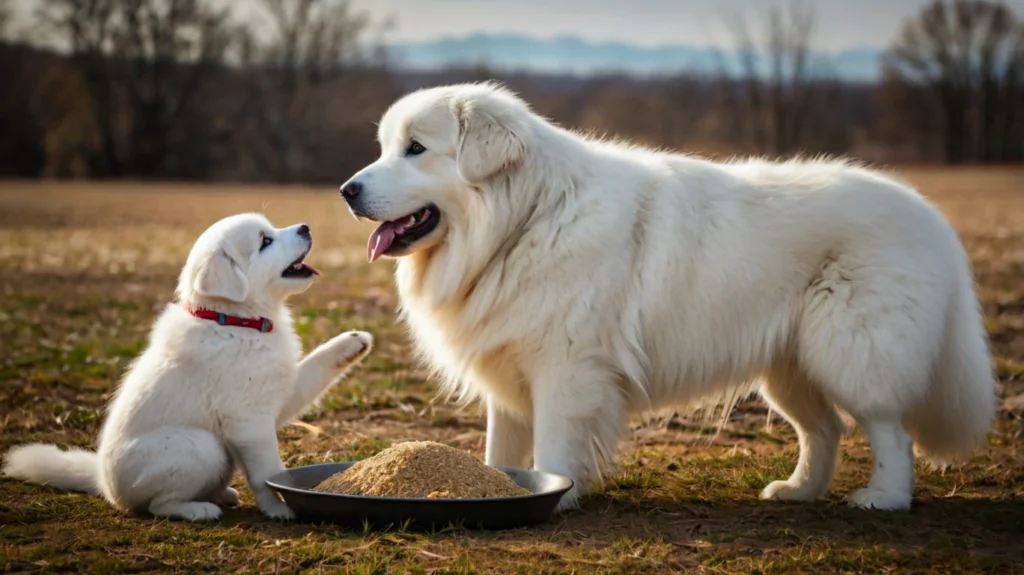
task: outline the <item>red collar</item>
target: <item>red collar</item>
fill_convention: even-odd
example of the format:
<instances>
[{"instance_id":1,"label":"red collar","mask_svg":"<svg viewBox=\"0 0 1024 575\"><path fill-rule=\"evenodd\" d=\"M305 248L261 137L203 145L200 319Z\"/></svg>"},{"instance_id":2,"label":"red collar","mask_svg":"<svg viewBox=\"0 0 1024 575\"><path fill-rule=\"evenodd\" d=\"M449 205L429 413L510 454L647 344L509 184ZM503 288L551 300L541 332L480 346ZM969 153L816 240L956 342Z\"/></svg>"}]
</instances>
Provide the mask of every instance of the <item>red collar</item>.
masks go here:
<instances>
[{"instance_id":1,"label":"red collar","mask_svg":"<svg viewBox=\"0 0 1024 575\"><path fill-rule=\"evenodd\" d=\"M273 322L269 319L264 317L256 318L245 318L233 316L207 309L194 309L186 306L187 311L195 317L202 319L215 321L220 325L244 327L257 330L263 333L267 333L273 331Z\"/></svg>"}]
</instances>

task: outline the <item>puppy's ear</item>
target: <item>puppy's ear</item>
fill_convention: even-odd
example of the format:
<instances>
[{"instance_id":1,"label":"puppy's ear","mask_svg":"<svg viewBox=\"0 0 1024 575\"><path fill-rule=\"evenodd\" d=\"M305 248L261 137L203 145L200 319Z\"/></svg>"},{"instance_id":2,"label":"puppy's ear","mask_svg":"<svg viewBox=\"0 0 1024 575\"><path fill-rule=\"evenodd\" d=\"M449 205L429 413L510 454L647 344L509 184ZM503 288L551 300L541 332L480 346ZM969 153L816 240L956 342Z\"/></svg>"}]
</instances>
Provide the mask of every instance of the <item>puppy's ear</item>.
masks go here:
<instances>
[{"instance_id":1,"label":"puppy's ear","mask_svg":"<svg viewBox=\"0 0 1024 575\"><path fill-rule=\"evenodd\" d=\"M207 297L215 297L237 302L245 301L249 287L249 281L236 262L223 250L218 250L207 259L201 263L194 278L193 289L197 294Z\"/></svg>"},{"instance_id":2,"label":"puppy's ear","mask_svg":"<svg viewBox=\"0 0 1024 575\"><path fill-rule=\"evenodd\" d=\"M501 173L516 167L525 159L529 127L522 119L523 107L514 103L501 101L492 94L452 102L452 110L458 122L459 136L456 161L460 177L469 184L480 184Z\"/></svg>"}]
</instances>

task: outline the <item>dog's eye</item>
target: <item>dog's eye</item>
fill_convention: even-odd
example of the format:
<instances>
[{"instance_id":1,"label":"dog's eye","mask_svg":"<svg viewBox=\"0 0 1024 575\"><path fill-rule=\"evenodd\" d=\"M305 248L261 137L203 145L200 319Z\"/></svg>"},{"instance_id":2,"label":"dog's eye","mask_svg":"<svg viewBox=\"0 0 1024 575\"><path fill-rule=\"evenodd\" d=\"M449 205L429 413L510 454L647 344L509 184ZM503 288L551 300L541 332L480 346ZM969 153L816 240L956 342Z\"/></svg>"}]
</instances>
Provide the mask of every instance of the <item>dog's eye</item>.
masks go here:
<instances>
[{"instance_id":1,"label":"dog's eye","mask_svg":"<svg viewBox=\"0 0 1024 575\"><path fill-rule=\"evenodd\" d=\"M261 242L260 251L262 251L273 243L273 239L269 237L264 235L262 238Z\"/></svg>"},{"instance_id":2,"label":"dog's eye","mask_svg":"<svg viewBox=\"0 0 1024 575\"><path fill-rule=\"evenodd\" d=\"M414 140L409 146L406 151L406 156L415 156L423 153L427 150L423 145L418 142Z\"/></svg>"}]
</instances>

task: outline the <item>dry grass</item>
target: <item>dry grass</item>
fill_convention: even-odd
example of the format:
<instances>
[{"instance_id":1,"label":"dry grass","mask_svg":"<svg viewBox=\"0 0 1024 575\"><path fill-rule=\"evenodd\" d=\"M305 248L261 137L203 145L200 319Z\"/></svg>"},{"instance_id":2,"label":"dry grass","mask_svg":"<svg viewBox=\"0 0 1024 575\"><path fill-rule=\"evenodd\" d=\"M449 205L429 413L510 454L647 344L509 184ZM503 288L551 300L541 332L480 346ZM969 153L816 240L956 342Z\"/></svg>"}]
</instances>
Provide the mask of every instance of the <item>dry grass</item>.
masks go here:
<instances>
[{"instance_id":1,"label":"dry grass","mask_svg":"<svg viewBox=\"0 0 1024 575\"><path fill-rule=\"evenodd\" d=\"M535 529L485 533L455 529L433 534L344 531L328 525L280 524L263 520L240 479L244 505L216 524L194 525L118 514L99 499L1 480L0 487L0 569L7 571L171 572L244 571L391 573L671 572L676 571L786 573L859 572L1024 572L1024 464L1017 452L1021 429L1020 412L1004 410L989 449L963 468L940 474L920 468L912 513L882 515L841 506L841 496L867 480L871 455L859 433L844 442L845 459L827 502L792 506L757 501L758 488L792 470L797 449L791 431L779 422L765 429L765 407L754 401L739 407L725 433L707 445L708 431L677 420L658 427L637 429L623 448L622 469L603 492L585 500L582 508ZM196 234L217 217L247 210L263 210L279 225L304 221L312 226L317 244L311 260L326 276L293 303L307 348L344 329L368 329L378 337L378 347L351 379L333 391L311 420L324 431L319 436L297 426L282 433L281 449L287 465L365 457L396 441L428 438L482 453L484 435L481 414L432 403L431 384L411 359L404 334L394 320L395 298L388 264L365 265L366 227L353 223L333 189L132 185L0 184L0 398L1 450L29 439L90 446L109 395L127 362L143 348L150 322L172 294L176 272ZM903 173L943 207L960 231L974 261L1005 393L1015 397L1024 387L1024 170L916 170Z\"/></svg>"}]
</instances>

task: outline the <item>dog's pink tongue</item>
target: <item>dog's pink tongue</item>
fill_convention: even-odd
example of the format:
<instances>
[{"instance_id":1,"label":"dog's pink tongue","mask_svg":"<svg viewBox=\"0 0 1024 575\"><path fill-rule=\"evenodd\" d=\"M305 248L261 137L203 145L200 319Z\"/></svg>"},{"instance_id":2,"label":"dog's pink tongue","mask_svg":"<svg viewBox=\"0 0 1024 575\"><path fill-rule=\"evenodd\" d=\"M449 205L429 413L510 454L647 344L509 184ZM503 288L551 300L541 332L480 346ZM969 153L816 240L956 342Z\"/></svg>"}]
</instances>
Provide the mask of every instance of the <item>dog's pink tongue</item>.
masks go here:
<instances>
[{"instance_id":1,"label":"dog's pink tongue","mask_svg":"<svg viewBox=\"0 0 1024 575\"><path fill-rule=\"evenodd\" d=\"M391 221L387 221L383 223L370 235L368 243L368 260L371 264L381 257L391 245L398 234L400 227L398 223Z\"/></svg>"}]
</instances>

